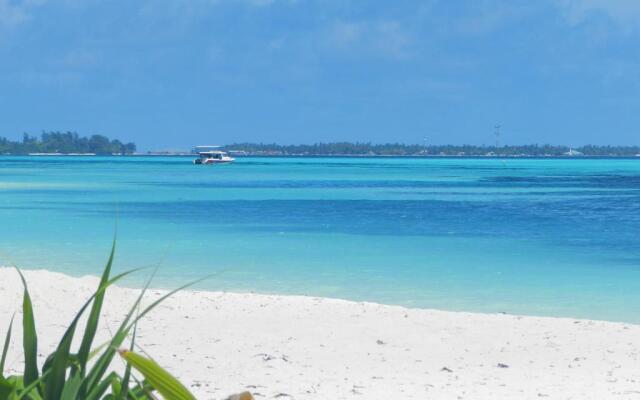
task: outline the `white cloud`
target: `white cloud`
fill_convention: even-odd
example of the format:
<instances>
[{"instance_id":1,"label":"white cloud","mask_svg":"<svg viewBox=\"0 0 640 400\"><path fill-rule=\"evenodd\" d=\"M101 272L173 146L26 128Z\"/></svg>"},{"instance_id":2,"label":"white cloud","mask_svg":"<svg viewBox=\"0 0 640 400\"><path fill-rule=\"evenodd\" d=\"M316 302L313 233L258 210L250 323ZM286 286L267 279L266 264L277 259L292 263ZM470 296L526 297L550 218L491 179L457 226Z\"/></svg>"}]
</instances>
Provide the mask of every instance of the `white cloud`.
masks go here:
<instances>
[{"instance_id":1,"label":"white cloud","mask_svg":"<svg viewBox=\"0 0 640 400\"><path fill-rule=\"evenodd\" d=\"M4 0L0 0L0 34L1 34L24 23L25 23L31 19L31 13L34 7L44 4L45 0L24 0L20 1Z\"/></svg>"},{"instance_id":2,"label":"white cloud","mask_svg":"<svg viewBox=\"0 0 640 400\"><path fill-rule=\"evenodd\" d=\"M339 22L334 24L329 31L328 38L331 43L337 47L342 48L347 48L357 43L361 38L366 28L366 24L354 22Z\"/></svg>"},{"instance_id":3,"label":"white cloud","mask_svg":"<svg viewBox=\"0 0 640 400\"><path fill-rule=\"evenodd\" d=\"M67 68L84 68L96 66L100 63L102 59L102 55L98 51L89 49L81 48L72 49L65 55L60 59L59 64Z\"/></svg>"},{"instance_id":4,"label":"white cloud","mask_svg":"<svg viewBox=\"0 0 640 400\"><path fill-rule=\"evenodd\" d=\"M9 0L0 0L0 27L11 27L20 24L28 19L28 14L26 9L22 4L13 2Z\"/></svg>"},{"instance_id":5,"label":"white cloud","mask_svg":"<svg viewBox=\"0 0 640 400\"><path fill-rule=\"evenodd\" d=\"M273 4L275 0L246 0L244 1L250 5L251 5L260 7L272 5Z\"/></svg>"},{"instance_id":6,"label":"white cloud","mask_svg":"<svg viewBox=\"0 0 640 400\"><path fill-rule=\"evenodd\" d=\"M480 35L487 34L500 29L507 24L514 23L527 17L533 13L536 6L535 3L531 4L526 3L486 1L476 1L470 6L463 15L453 19L452 25L456 32L469 35Z\"/></svg>"},{"instance_id":7,"label":"white cloud","mask_svg":"<svg viewBox=\"0 0 640 400\"><path fill-rule=\"evenodd\" d=\"M340 21L332 25L325 33L325 44L334 49L345 51L358 51L369 53L387 58L401 59L410 57L413 38L411 34L397 21L381 21L347 22Z\"/></svg>"},{"instance_id":8,"label":"white cloud","mask_svg":"<svg viewBox=\"0 0 640 400\"><path fill-rule=\"evenodd\" d=\"M640 0L559 0L560 7L561 6L568 21L573 24L580 24L594 17L600 16L604 16L625 30L630 31L640 28Z\"/></svg>"}]
</instances>

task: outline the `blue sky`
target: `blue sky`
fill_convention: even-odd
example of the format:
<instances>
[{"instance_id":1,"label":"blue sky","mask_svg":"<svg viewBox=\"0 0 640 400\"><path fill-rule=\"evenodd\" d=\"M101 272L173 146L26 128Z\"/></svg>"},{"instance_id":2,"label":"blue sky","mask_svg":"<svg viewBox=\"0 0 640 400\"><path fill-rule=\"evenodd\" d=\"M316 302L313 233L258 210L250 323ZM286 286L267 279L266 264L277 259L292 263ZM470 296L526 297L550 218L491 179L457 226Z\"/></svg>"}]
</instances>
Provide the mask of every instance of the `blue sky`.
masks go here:
<instances>
[{"instance_id":1,"label":"blue sky","mask_svg":"<svg viewBox=\"0 0 640 400\"><path fill-rule=\"evenodd\" d=\"M504 143L603 144L640 144L640 0L468 0L383 1L209 0L96 1L92 0L0 0L0 135L18 139L22 132L38 133L42 130L73 130L83 134L97 133L134 141L143 149L187 148L193 145L247 141L298 143L341 140L382 142L433 143L493 143L493 125L501 123Z\"/></svg>"}]
</instances>

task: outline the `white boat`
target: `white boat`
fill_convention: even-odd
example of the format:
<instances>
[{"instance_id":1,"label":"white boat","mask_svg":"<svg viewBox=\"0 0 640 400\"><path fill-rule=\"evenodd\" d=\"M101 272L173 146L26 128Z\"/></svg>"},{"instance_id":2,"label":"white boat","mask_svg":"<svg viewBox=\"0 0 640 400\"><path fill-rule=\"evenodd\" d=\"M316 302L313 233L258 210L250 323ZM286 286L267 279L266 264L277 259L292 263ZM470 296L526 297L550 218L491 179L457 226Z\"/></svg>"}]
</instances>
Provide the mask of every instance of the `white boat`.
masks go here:
<instances>
[{"instance_id":1,"label":"white boat","mask_svg":"<svg viewBox=\"0 0 640 400\"><path fill-rule=\"evenodd\" d=\"M199 158L193 160L194 164L224 164L233 162L236 158L229 157L226 152L220 151L204 151L198 152Z\"/></svg>"},{"instance_id":2,"label":"white boat","mask_svg":"<svg viewBox=\"0 0 640 400\"><path fill-rule=\"evenodd\" d=\"M583 153L578 151L574 150L570 147L568 152L563 153L563 155L572 157L575 156L580 156L584 155Z\"/></svg>"}]
</instances>

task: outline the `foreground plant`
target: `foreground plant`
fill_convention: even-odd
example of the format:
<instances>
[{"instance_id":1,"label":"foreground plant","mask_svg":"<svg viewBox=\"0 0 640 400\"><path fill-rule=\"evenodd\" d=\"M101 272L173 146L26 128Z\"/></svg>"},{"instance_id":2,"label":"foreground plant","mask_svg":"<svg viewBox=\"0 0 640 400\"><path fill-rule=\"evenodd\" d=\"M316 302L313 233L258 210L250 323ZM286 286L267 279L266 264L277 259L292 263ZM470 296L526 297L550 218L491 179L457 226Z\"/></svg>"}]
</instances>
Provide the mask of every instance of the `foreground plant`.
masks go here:
<instances>
[{"instance_id":1,"label":"foreground plant","mask_svg":"<svg viewBox=\"0 0 640 400\"><path fill-rule=\"evenodd\" d=\"M161 395L167 399L186 400L195 400L192 394L175 378L159 366L155 361L128 350L120 350L119 353L129 366L133 367L141 373L146 379Z\"/></svg>"},{"instance_id":2,"label":"foreground plant","mask_svg":"<svg viewBox=\"0 0 640 400\"><path fill-rule=\"evenodd\" d=\"M104 270L98 288L79 310L62 337L55 351L46 358L41 370L37 364L38 344L33 307L26 280L20 270L16 267L24 288L22 308L24 371L22 375L4 376L4 368L11 336L13 317L10 323L4 342L0 359L0 400L73 400L78 399L95 400L156 399L157 393L167 400L191 400L196 398L179 381L162 368L158 364L129 350L122 350L121 353L127 364L123 375L108 371L114 356L132 331L131 350L135 340L135 330L138 321L159 304L175 293L199 281L192 282L166 294L145 308L140 309L140 303L151 281L150 278L109 342L91 351L98 326L106 289L113 284L136 270L131 270L110 278L115 251L115 239L109 258ZM79 348L76 353L71 353L71 345L75 335L78 322L90 305L91 307ZM141 373L143 377L140 381L132 373L132 367Z\"/></svg>"}]
</instances>

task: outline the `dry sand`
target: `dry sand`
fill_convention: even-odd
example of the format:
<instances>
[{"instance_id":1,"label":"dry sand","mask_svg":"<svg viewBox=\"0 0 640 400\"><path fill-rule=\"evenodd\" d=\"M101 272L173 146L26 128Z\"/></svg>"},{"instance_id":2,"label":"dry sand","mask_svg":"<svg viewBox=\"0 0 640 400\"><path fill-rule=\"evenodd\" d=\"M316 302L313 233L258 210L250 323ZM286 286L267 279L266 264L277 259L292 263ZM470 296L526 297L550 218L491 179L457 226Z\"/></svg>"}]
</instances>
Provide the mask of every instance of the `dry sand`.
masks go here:
<instances>
[{"instance_id":1,"label":"dry sand","mask_svg":"<svg viewBox=\"0 0 640 400\"><path fill-rule=\"evenodd\" d=\"M143 350L184 381L199 399L222 399L232 393L249 390L260 399L640 399L640 325L560 318L545 318L435 311L311 297L188 291L177 294L145 318L139 329L138 342ZM26 272L34 303L41 357L51 351L74 313L95 288L98 281L95 277L75 278L43 270ZM108 292L98 343L105 341L137 294L137 290L115 287ZM12 313L20 308L21 290L15 271L0 267L0 334L2 338ZM7 367L13 372L21 367L19 325L15 330ZM157 298L163 291L151 290L148 298Z\"/></svg>"}]
</instances>

